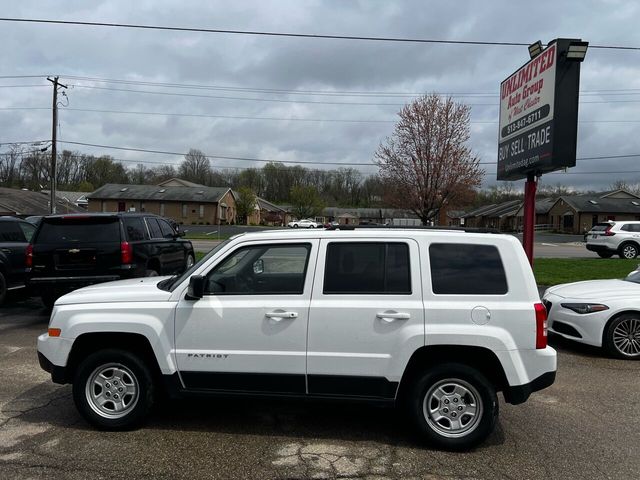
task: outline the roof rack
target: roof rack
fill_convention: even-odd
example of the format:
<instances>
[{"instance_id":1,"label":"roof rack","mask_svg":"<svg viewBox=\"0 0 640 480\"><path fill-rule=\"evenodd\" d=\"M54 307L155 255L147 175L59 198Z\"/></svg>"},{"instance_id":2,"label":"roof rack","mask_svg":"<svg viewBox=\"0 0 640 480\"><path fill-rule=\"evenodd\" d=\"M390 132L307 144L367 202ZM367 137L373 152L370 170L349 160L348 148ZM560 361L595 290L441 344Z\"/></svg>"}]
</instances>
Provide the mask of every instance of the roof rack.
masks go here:
<instances>
[{"instance_id":1,"label":"roof rack","mask_svg":"<svg viewBox=\"0 0 640 480\"><path fill-rule=\"evenodd\" d=\"M485 233L498 234L502 232L494 228L456 227L458 226L409 226L387 225L339 225L337 226L331 226L325 227L325 230L345 230L368 229L390 229L419 230L429 230L452 231L458 231L470 233Z\"/></svg>"}]
</instances>

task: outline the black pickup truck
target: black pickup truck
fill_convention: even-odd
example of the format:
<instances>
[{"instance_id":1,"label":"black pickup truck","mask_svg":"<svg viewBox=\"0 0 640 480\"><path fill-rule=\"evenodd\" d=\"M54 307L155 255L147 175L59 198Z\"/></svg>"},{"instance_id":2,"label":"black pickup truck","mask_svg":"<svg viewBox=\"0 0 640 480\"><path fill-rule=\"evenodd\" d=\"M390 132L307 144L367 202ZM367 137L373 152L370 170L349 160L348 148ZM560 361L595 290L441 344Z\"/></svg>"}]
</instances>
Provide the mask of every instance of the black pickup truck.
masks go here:
<instances>
[{"instance_id":1,"label":"black pickup truck","mask_svg":"<svg viewBox=\"0 0 640 480\"><path fill-rule=\"evenodd\" d=\"M26 249L35 230L35 226L23 220L13 217L0 217L0 306L4 301L8 291L25 287L25 278L26 274L25 255Z\"/></svg>"},{"instance_id":2,"label":"black pickup truck","mask_svg":"<svg viewBox=\"0 0 640 480\"><path fill-rule=\"evenodd\" d=\"M179 274L194 264L195 256L191 242L180 238L180 234L173 228L168 220L151 214L131 213L93 213L89 214L58 215L43 217L25 255L28 272L28 284L34 295L39 295L47 307L52 307L57 298L75 289L88 285L127 278L161 275Z\"/></svg>"}]
</instances>

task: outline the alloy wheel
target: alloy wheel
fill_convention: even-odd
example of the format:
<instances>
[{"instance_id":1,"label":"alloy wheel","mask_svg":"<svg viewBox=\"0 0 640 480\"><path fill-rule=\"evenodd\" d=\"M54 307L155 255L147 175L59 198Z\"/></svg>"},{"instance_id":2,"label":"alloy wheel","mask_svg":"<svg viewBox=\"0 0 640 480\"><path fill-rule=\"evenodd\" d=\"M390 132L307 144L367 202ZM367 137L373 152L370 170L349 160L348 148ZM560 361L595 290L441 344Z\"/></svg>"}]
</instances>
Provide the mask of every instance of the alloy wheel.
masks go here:
<instances>
[{"instance_id":1,"label":"alloy wheel","mask_svg":"<svg viewBox=\"0 0 640 480\"><path fill-rule=\"evenodd\" d=\"M640 356L640 319L632 318L627 318L616 325L612 333L614 347L623 355L629 357L635 357Z\"/></svg>"},{"instance_id":2,"label":"alloy wheel","mask_svg":"<svg viewBox=\"0 0 640 480\"><path fill-rule=\"evenodd\" d=\"M434 384L427 392L423 401L423 413L429 426L440 435L451 438L466 436L478 427L483 411L482 400L477 390L469 383L459 379L445 379Z\"/></svg>"},{"instance_id":3,"label":"alloy wheel","mask_svg":"<svg viewBox=\"0 0 640 480\"><path fill-rule=\"evenodd\" d=\"M93 411L104 418L111 419L122 418L133 410L138 402L140 389L138 380L131 370L122 364L113 363L100 366L94 370L88 378L85 390L86 400Z\"/></svg>"}]
</instances>

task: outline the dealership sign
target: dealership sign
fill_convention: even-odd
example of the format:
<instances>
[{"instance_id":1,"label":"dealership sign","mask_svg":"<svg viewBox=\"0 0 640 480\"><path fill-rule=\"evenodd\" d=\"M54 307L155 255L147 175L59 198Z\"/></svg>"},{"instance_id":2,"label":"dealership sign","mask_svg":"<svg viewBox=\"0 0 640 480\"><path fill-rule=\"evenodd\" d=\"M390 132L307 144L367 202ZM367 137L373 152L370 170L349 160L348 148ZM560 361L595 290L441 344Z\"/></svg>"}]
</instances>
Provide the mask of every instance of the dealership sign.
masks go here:
<instances>
[{"instance_id":1,"label":"dealership sign","mask_svg":"<svg viewBox=\"0 0 640 480\"><path fill-rule=\"evenodd\" d=\"M559 39L550 43L548 47L501 83L500 94L499 145L497 180L515 180L564 168L575 166L580 63L566 59L567 49L572 40L566 39Z\"/></svg>"}]
</instances>

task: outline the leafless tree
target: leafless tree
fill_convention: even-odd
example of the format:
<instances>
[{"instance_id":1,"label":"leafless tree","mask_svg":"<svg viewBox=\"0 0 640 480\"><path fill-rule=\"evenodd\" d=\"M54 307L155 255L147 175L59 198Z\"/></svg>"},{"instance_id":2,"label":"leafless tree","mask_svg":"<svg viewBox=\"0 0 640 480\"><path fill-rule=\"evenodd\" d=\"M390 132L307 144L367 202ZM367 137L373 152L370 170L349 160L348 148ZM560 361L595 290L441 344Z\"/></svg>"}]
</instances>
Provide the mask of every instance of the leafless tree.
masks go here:
<instances>
[{"instance_id":1,"label":"leafless tree","mask_svg":"<svg viewBox=\"0 0 640 480\"><path fill-rule=\"evenodd\" d=\"M421 97L404 107L399 113L400 118L393 133L376 151L375 159L386 187L385 199L396 207L411 209L425 224L434 218L443 206L454 204L458 197L480 186L484 172L479 165L479 158L467 145L469 138L470 107L431 93Z\"/></svg>"},{"instance_id":2,"label":"leafless tree","mask_svg":"<svg viewBox=\"0 0 640 480\"><path fill-rule=\"evenodd\" d=\"M182 178L195 183L204 183L209 177L211 170L211 166L209 160L202 151L195 149L190 149L188 153L186 154L184 159L179 168L179 176Z\"/></svg>"}]
</instances>

